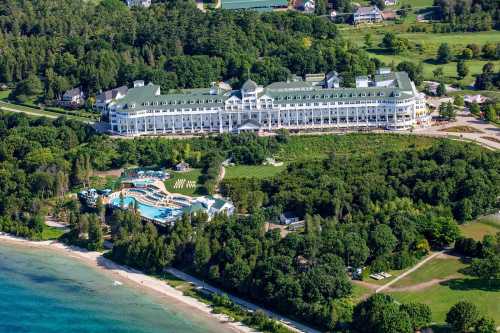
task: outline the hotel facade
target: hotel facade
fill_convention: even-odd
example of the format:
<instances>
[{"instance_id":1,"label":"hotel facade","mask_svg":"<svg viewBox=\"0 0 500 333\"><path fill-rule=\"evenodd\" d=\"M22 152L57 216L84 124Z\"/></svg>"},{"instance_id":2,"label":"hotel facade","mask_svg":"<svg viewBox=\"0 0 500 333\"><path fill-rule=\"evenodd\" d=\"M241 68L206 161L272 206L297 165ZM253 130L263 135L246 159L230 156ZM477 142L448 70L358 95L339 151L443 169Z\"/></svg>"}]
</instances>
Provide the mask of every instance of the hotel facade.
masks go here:
<instances>
[{"instance_id":1,"label":"hotel facade","mask_svg":"<svg viewBox=\"0 0 500 333\"><path fill-rule=\"evenodd\" d=\"M396 130L408 129L427 123L430 118L426 109L424 94L418 92L414 84L405 72L392 72L386 69L381 69L372 77L356 77L356 88L341 88L341 79L335 72L329 73L320 80L317 75L285 82L277 82L263 87L248 79L239 90L224 91L214 86L207 89L196 89L162 95L159 86L152 84L144 85L143 81L136 81L133 88L128 89L126 95L112 101L106 107L112 133L125 136L224 132L237 133L244 131L272 131L283 128L290 130L380 128Z\"/></svg>"}]
</instances>

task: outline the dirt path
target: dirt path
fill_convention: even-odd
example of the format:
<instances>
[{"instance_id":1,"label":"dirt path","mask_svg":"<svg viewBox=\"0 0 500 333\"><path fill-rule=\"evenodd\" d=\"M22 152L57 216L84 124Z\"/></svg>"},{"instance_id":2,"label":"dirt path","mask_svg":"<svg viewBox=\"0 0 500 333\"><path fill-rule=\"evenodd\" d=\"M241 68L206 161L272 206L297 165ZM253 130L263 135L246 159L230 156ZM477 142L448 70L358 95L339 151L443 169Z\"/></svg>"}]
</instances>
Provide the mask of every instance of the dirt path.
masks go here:
<instances>
[{"instance_id":1,"label":"dirt path","mask_svg":"<svg viewBox=\"0 0 500 333\"><path fill-rule=\"evenodd\" d=\"M428 281L409 286L389 288L387 291L392 292L411 292L420 291L438 284L460 277L460 275L451 275L447 277L439 279L432 279Z\"/></svg>"},{"instance_id":2,"label":"dirt path","mask_svg":"<svg viewBox=\"0 0 500 333\"><path fill-rule=\"evenodd\" d=\"M426 258L418 263L413 267L397 277L386 284L378 288L375 292L378 293L386 289L398 281L402 279L408 275L412 273L418 269L426 263L442 253L444 253L444 250L435 253Z\"/></svg>"}]
</instances>

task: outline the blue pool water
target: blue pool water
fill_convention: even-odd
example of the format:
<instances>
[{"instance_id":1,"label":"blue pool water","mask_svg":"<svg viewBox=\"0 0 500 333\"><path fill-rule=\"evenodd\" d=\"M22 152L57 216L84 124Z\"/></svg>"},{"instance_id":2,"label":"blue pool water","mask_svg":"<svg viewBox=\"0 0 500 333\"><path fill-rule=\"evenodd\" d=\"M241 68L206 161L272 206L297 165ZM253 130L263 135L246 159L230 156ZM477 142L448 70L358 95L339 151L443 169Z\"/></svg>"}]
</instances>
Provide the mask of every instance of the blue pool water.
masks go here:
<instances>
[{"instance_id":1,"label":"blue pool water","mask_svg":"<svg viewBox=\"0 0 500 333\"><path fill-rule=\"evenodd\" d=\"M170 218L174 216L178 216L182 214L182 210L170 208L160 207L155 207L141 203L132 197L124 197L123 201L124 207L127 207L135 202L137 203L137 208L142 216L147 218L152 219L163 222ZM112 206L119 207L121 206L121 198L116 198L111 201Z\"/></svg>"},{"instance_id":2,"label":"blue pool water","mask_svg":"<svg viewBox=\"0 0 500 333\"><path fill-rule=\"evenodd\" d=\"M123 284L119 286L114 285L113 278L104 273L64 255L47 249L14 246L0 243L0 333L56 333L67 332L90 333L215 333L231 331L217 322L210 320L171 300L159 298Z\"/></svg>"}]
</instances>

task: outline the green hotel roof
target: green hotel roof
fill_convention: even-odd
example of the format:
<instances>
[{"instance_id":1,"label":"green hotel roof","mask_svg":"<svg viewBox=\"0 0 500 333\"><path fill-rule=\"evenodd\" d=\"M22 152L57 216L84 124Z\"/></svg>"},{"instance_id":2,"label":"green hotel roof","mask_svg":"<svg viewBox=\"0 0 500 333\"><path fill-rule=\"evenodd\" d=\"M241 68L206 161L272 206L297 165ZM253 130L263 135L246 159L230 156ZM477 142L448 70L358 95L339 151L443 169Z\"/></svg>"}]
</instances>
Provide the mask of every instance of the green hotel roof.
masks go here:
<instances>
[{"instance_id":1,"label":"green hotel roof","mask_svg":"<svg viewBox=\"0 0 500 333\"><path fill-rule=\"evenodd\" d=\"M226 9L271 9L274 7L284 7L288 6L288 0L221 0L221 8Z\"/></svg>"},{"instance_id":2,"label":"green hotel roof","mask_svg":"<svg viewBox=\"0 0 500 333\"><path fill-rule=\"evenodd\" d=\"M372 86L365 88L335 88L325 89L304 81L276 82L265 87L259 95L266 95L274 99L274 103L279 104L309 102L340 101L351 100L378 100L382 98L401 99L413 96L413 88L406 72L396 72L386 77L394 77L397 86L391 87L376 87ZM235 95L239 96L240 92L235 90L228 92L221 91L217 94L211 95L208 89L196 89L162 95L154 94L160 89L158 85L151 84L141 87L131 88L125 97L116 101L116 104L124 106L118 111L123 112L131 112L145 110L192 108L213 108L223 107L226 100ZM375 80L380 80L384 76L375 76Z\"/></svg>"}]
</instances>

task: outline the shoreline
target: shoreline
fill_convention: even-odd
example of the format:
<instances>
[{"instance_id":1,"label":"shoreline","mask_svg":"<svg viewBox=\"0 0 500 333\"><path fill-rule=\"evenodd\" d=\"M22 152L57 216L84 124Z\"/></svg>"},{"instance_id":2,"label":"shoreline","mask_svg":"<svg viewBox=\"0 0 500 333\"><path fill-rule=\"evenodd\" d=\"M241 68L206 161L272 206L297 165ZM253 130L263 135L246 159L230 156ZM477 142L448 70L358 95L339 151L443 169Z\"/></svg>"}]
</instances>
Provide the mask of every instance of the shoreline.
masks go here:
<instances>
[{"instance_id":1,"label":"shoreline","mask_svg":"<svg viewBox=\"0 0 500 333\"><path fill-rule=\"evenodd\" d=\"M115 279L120 279L131 288L135 288L147 293L162 302L168 302L176 311L189 313L193 317L197 317L198 314L203 316L209 324L216 325L218 329L224 329L224 332L234 332L243 333L256 332L251 328L246 326L240 322L236 322L229 319L226 315L213 313L210 306L194 298L184 295L181 291L176 289L160 279L147 275L139 271L116 263L111 260L104 257L102 253L91 251L73 246L67 245L57 241L32 241L0 232L0 242L14 246L34 248L41 248L51 250L63 255L77 259L81 262Z\"/></svg>"}]
</instances>

